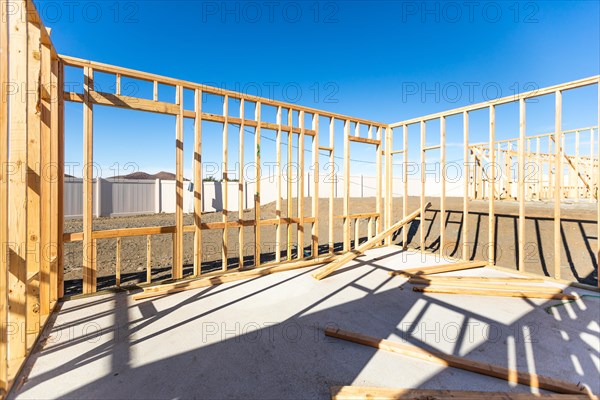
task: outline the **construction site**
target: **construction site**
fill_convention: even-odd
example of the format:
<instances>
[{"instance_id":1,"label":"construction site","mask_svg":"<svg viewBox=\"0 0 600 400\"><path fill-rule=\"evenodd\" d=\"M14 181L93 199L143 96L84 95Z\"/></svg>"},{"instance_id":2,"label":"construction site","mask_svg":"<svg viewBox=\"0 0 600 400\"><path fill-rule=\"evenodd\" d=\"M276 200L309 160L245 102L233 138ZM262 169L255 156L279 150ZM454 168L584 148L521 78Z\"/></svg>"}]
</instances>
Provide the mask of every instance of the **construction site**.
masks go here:
<instances>
[{"instance_id":1,"label":"construction site","mask_svg":"<svg viewBox=\"0 0 600 400\"><path fill-rule=\"evenodd\" d=\"M598 75L396 122L379 122L61 54L31 0L0 2L0 81L3 87L0 105L0 312L0 399L244 398L249 399L594 399L600 392L600 202L600 79ZM107 108L167 116L174 122L165 151L175 155L174 177L145 182L101 179L95 173L95 126ZM81 179L65 173L65 121L72 106L82 110L82 125L77 127L83 163ZM591 123L577 127L567 123L577 93L591 99ZM203 175L206 157L220 157L220 169L209 176ZM541 119L554 130L542 133L527 127L529 119ZM131 82L148 89L137 97L120 89ZM373 166L369 177L356 169L361 160ZM83 82L80 88L65 84L65 77ZM135 210L122 199L131 190Z\"/></svg>"}]
</instances>

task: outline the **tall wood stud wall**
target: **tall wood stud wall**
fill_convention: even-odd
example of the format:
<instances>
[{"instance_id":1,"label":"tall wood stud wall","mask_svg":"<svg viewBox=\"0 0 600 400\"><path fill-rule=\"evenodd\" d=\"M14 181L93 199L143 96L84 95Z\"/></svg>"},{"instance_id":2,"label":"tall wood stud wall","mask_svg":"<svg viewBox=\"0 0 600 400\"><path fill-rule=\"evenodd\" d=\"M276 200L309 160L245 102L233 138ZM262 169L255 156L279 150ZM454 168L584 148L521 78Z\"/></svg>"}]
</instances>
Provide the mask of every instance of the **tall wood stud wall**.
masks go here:
<instances>
[{"instance_id":1,"label":"tall wood stud wall","mask_svg":"<svg viewBox=\"0 0 600 400\"><path fill-rule=\"evenodd\" d=\"M593 175L600 176L600 138L595 142L594 130L598 132L598 126L567 131L563 130L562 117L563 108L562 101L563 92L589 86L596 86L600 102L600 79L595 76L494 100L493 104L485 102L389 124L391 129L419 123L421 131L421 195L420 204L424 205L426 180L425 171L425 153L434 148L441 148L440 170L445 171L445 117L463 114L463 156L465 177L464 182L462 249L462 259L470 259L468 215L470 198L486 199L488 203L488 228L487 261L493 265L496 260L496 203L501 197L501 179L507 180L510 186L510 178L501 174L504 168L500 165L512 157L513 145L517 148L518 169L516 186L518 190L518 259L516 267L519 271L526 271L526 201L533 196L528 184L524 167L532 160L538 166L537 183L538 199L542 198L541 187L546 185L549 196L543 197L553 201L553 267L550 272L552 278L561 280L562 235L561 230L561 204L572 188L565 187L564 168L568 168L570 179L577 181L576 193L582 187L586 188L589 197L598 203L597 218L600 222L599 186ZM526 136L526 100L548 95L555 95L554 132L532 136ZM519 116L519 139L496 141L496 106L518 102ZM482 144L469 144L469 112L488 109L488 140ZM590 133L590 145L588 161L582 168L579 145L574 156L566 156L565 151L565 138L567 134L574 135L575 144L579 143L580 132L588 129ZM440 146L426 146L426 122L440 120L441 132ZM425 232L421 223L420 236L420 250L425 251ZM442 215L446 196L443 181L440 199ZM541 138L547 139L548 151L542 157ZM600 260L600 239L597 243L597 260ZM532 153L532 140L535 140L536 153ZM443 217L440 237L444 240ZM547 182L544 183L544 168L547 168ZM476 161L474 165L470 165L471 156ZM597 116L600 120L600 109Z\"/></svg>"},{"instance_id":2,"label":"tall wood stud wall","mask_svg":"<svg viewBox=\"0 0 600 400\"><path fill-rule=\"evenodd\" d=\"M319 254L319 219L328 219L330 228L328 233L329 253L334 253L333 220L342 219L344 227L344 247L350 249L350 226L354 226L355 243L359 242L360 220L367 220L368 236L381 231L383 226L381 200L384 186L382 168L377 171L377 198L375 212L350 215L350 183L349 174L351 142L375 146L375 157L381 159L388 130L387 124L315 109L124 68L61 55L61 67L73 67L84 71L86 86L84 94L67 91L62 94L64 101L82 103L86 116L83 128L85 161L93 161L93 108L94 104L176 116L175 140L177 193L175 225L109 230L94 230L92 226L92 211L90 206L84 208L84 231L64 234L63 241L91 243L84 248L88 260L84 266L84 291L89 294L97 290L95 257L97 240L114 238L117 243L116 272L119 287L122 261L121 238L171 234L173 238L173 262L172 279L183 278L183 233L194 233L194 264L192 276L202 276L202 230L221 230L222 257L220 273L224 274L236 269L269 266L261 261L262 247L261 232L265 226L275 226L276 233L274 261L268 263L292 262L297 259L316 258ZM276 132L276 160L280 167L276 173L277 190L275 218L265 219L261 216L261 169L257 168L253 206L255 219L245 219L243 209L247 179L243 175L237 185L238 212L235 219L229 211L230 181L229 172L229 135L233 128L239 129L240 152L248 144L254 148L254 162L258 168L263 162L261 158L261 139L263 130ZM223 191L224 208L220 222L202 222L201 159L203 121L220 124L222 129ZM322 178L319 173L318 151L328 151L330 163L335 161L334 152L336 133L344 135L343 172L343 213L336 213L334 206L336 175L330 175L329 211L325 217L319 217L318 196ZM194 225L183 225L183 123L184 119L194 119L194 205ZM149 82L155 87L153 100L124 96L120 92L120 83L123 78ZM93 73L113 76L115 80L115 93L96 92L93 86ZM202 111L202 100L204 96L220 97L223 102L222 112L218 115ZM244 247L250 244L243 231L246 226L254 229L253 266L243 265ZM321 118L329 119L330 146L321 146L319 140L319 122ZM163 85L176 90L176 98L173 102L159 101L158 92ZM182 93L186 90L195 92L195 105L193 111L183 107ZM275 123L265 121L261 111L267 106L276 108ZM237 231L239 249L233 254L229 234L233 228ZM304 212L307 183L311 198L311 216ZM306 151L312 151L312 170L307 174ZM254 128L254 144L245 141L244 133ZM240 101L239 116L234 116L230 109L232 103ZM335 121L344 123L343 132L335 132ZM86 193L91 193L93 186L90 179L86 179ZM236 154L240 164L250 162L241 154ZM246 117L248 107L254 106L254 117ZM151 265L147 265L147 281L151 282ZM286 193L287 215L283 212L283 197ZM286 248L282 250L282 238L287 234ZM237 267L231 268L233 256L238 259ZM368 127L367 138L361 131L361 127ZM305 241L310 245L310 251L305 251ZM292 163L299 168L295 173ZM381 167L381 160L374 163ZM306 176L312 176L309 183Z\"/></svg>"},{"instance_id":3,"label":"tall wood stud wall","mask_svg":"<svg viewBox=\"0 0 600 400\"><path fill-rule=\"evenodd\" d=\"M0 102L0 244L2 252L0 256L0 398L4 396L13 384L26 358L30 353L63 292L62 262L63 216L62 204L63 148L61 86L63 79L59 58L32 2L12 0L0 2L0 83L2 88Z\"/></svg>"}]
</instances>

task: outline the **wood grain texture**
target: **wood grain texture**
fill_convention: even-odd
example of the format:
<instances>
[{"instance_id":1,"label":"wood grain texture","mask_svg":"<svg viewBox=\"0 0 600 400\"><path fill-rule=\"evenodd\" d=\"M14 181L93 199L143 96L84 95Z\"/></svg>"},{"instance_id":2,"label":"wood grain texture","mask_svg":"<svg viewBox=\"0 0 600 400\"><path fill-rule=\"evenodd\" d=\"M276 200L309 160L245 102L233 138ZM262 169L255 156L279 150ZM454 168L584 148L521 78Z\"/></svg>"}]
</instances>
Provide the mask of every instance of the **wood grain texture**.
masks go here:
<instances>
[{"instance_id":1,"label":"wood grain texture","mask_svg":"<svg viewBox=\"0 0 600 400\"><path fill-rule=\"evenodd\" d=\"M7 361L8 355L7 337L8 319L8 305L9 301L8 292L8 250L5 244L8 240L8 178L6 169L0 167L0 398L6 393L8 386L8 365ZM9 158L9 109L8 105L9 99L7 91L0 91L0 166L7 165ZM9 62L8 57L8 12L7 3L0 3L0 82L7 82Z\"/></svg>"},{"instance_id":2,"label":"wood grain texture","mask_svg":"<svg viewBox=\"0 0 600 400\"><path fill-rule=\"evenodd\" d=\"M467 269L478 268L483 267L488 265L488 261L468 261L466 262L460 262L448 264L430 266L426 266L413 268L405 268L401 270L389 271L389 274L393 276L396 275L405 275L410 276L414 275L418 276L423 275L427 275L440 273L458 271Z\"/></svg>"},{"instance_id":3,"label":"wood grain texture","mask_svg":"<svg viewBox=\"0 0 600 400\"><path fill-rule=\"evenodd\" d=\"M516 383L560 393L571 394L591 394L585 386L563 381L553 378L512 369L501 366L467 359L462 357L450 355L436 351L429 351L415 346L399 343L362 334L331 327L326 327L325 335L395 353L401 355L460 369L505 380Z\"/></svg>"},{"instance_id":4,"label":"wood grain texture","mask_svg":"<svg viewBox=\"0 0 600 400\"><path fill-rule=\"evenodd\" d=\"M420 389L398 388L364 387L354 386L333 386L330 391L332 400L395 400L403 399L444 400L448 399L455 400L472 400L476 399L505 400L578 400L590 399L589 395L565 394L538 394L527 392L497 392L475 391Z\"/></svg>"},{"instance_id":5,"label":"wood grain texture","mask_svg":"<svg viewBox=\"0 0 600 400\"><path fill-rule=\"evenodd\" d=\"M414 286L412 291L426 293L448 294L467 295L489 296L504 297L531 298L561 300L578 300L580 296L568 294L556 293L559 289L553 290L535 290L531 289L527 291L523 290L498 290L490 289L480 290L468 288L454 288L427 286Z\"/></svg>"}]
</instances>

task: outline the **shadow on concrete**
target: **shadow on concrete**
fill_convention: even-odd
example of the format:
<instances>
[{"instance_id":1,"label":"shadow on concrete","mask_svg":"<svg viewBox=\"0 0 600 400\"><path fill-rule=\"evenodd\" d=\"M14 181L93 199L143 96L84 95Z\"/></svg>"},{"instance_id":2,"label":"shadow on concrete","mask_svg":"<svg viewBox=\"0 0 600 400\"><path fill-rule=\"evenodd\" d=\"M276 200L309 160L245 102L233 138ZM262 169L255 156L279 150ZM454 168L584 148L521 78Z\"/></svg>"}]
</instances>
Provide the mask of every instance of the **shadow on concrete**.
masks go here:
<instances>
[{"instance_id":1,"label":"shadow on concrete","mask_svg":"<svg viewBox=\"0 0 600 400\"><path fill-rule=\"evenodd\" d=\"M595 253L596 231L597 221L561 218L561 275L563 279L595 286L598 284L598 266ZM537 216L526 216L525 270L545 276L553 276L554 255L553 250L554 245L552 232L553 218ZM507 268L516 269L519 257L518 240L518 216L508 214L496 213L495 218L495 264ZM483 212L470 212L468 247L471 251L467 259L487 260L488 247L488 214ZM449 257L462 258L462 252L464 221L462 211L447 210L445 225L446 229L446 237L443 254ZM432 252L440 252L439 209L428 209L424 223L425 228L425 249ZM419 225L420 221L415 221L409 229L409 239L407 245L413 248L420 248Z\"/></svg>"},{"instance_id":2,"label":"shadow on concrete","mask_svg":"<svg viewBox=\"0 0 600 400\"><path fill-rule=\"evenodd\" d=\"M304 269L274 283L262 277L223 286L213 286L169 297L133 302L123 292L64 309L64 313L90 311L88 316L68 324L50 326L51 337L59 338L31 356L30 365L42 354L61 353L67 355L62 366L28 379L22 389L33 390L39 385L67 381L81 368L100 362L97 377L68 391L65 398L207 398L286 399L329 398L329 386L349 384L440 389L507 391L529 391L525 386L515 387L504 381L376 350L372 348L323 336L325 326L333 326L378 337L407 342L426 349L443 350L452 354L566 380L589 384L594 392L599 393L600 330L597 298L552 308L549 315L543 307L560 303L554 300L542 303L524 299L512 299L516 315L502 309L493 312L473 303L487 302L482 296L472 303L463 296L432 296L411 292L408 284L386 289L392 277L379 278L376 285L372 286L375 271L384 268L378 261L397 255L398 250L370 260L357 259L356 264L337 271L331 278L353 269L356 276L335 287L313 302L294 310L292 315L274 324L266 324L265 315L293 300L274 296L280 290L297 286L314 268ZM158 354L141 365L135 354L149 347ZM227 294L229 300L215 304L210 298ZM90 312L107 302L115 304L98 312ZM81 334L60 339L62 334L75 331ZM358 298L344 300L349 292L356 292ZM186 342L188 350L181 352L180 341ZM328 281L316 282L314 291ZM481 329L485 331L482 335L472 333Z\"/></svg>"}]
</instances>

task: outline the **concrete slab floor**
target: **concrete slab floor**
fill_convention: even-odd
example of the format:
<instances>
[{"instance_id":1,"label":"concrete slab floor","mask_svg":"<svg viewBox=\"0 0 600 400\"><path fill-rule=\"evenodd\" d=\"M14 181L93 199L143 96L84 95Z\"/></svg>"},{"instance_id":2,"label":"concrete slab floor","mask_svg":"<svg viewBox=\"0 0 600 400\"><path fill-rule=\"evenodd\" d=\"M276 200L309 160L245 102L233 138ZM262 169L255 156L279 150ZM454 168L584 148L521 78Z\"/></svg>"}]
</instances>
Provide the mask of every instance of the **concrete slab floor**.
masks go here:
<instances>
[{"instance_id":1,"label":"concrete slab floor","mask_svg":"<svg viewBox=\"0 0 600 400\"><path fill-rule=\"evenodd\" d=\"M528 387L510 384L505 381L406 357L324 336L323 329L327 325L438 350L465 357L589 385L595 393L600 393L600 298L588 297L547 312L543 309L560 301L476 296L415 293L403 277L389 277L388 270L440 263L435 256L403 252L397 247L375 249L322 281L316 281L309 275L317 266L135 302L126 292L65 302L57 316L47 339L34 352L25 368L25 378L10 395L10 399L188 399L327 399L332 385L349 385L438 389L505 391L531 391ZM507 276L504 272L488 269L475 269L444 274L466 276ZM579 289L567 288L566 292L599 295Z\"/></svg>"}]
</instances>

